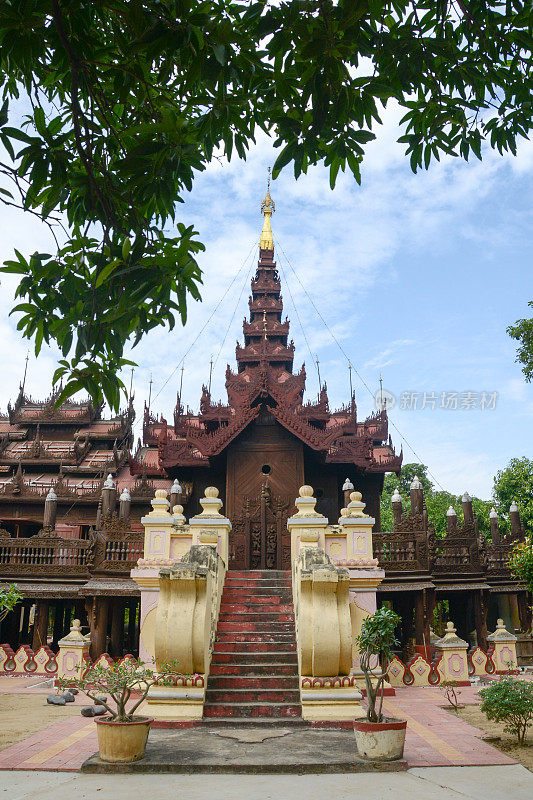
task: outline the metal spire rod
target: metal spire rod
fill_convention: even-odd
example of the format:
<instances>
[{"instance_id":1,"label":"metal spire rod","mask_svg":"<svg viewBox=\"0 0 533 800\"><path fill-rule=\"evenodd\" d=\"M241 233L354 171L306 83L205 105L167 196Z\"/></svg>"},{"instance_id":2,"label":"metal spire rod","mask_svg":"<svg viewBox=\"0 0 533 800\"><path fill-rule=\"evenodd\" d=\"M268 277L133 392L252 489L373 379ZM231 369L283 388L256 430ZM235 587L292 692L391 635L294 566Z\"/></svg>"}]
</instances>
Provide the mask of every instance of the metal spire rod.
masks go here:
<instances>
[{"instance_id":1,"label":"metal spire rod","mask_svg":"<svg viewBox=\"0 0 533 800\"><path fill-rule=\"evenodd\" d=\"M180 387L179 393L180 403L181 403L182 394L183 380L184 369L184 365L182 364L181 370Z\"/></svg>"},{"instance_id":2,"label":"metal spire rod","mask_svg":"<svg viewBox=\"0 0 533 800\"><path fill-rule=\"evenodd\" d=\"M134 371L134 367L132 367L131 370L130 386L129 393L129 399L131 403L132 393L133 379Z\"/></svg>"},{"instance_id":3,"label":"metal spire rod","mask_svg":"<svg viewBox=\"0 0 533 800\"><path fill-rule=\"evenodd\" d=\"M348 366L349 372L350 394L350 404L352 412L353 412L353 394L352 373L352 366L350 362L349 362Z\"/></svg>"},{"instance_id":4,"label":"metal spire rod","mask_svg":"<svg viewBox=\"0 0 533 800\"><path fill-rule=\"evenodd\" d=\"M152 373L150 373L149 390L148 408L148 412L150 412L151 399L152 391L152 385L153 381L152 377Z\"/></svg>"},{"instance_id":5,"label":"metal spire rod","mask_svg":"<svg viewBox=\"0 0 533 800\"><path fill-rule=\"evenodd\" d=\"M29 358L29 351L28 349L27 354L25 360L25 366L23 380L21 387L21 392L24 393L26 377L27 375L28 364Z\"/></svg>"},{"instance_id":6,"label":"metal spire rod","mask_svg":"<svg viewBox=\"0 0 533 800\"><path fill-rule=\"evenodd\" d=\"M379 379L380 387L380 398L381 410L383 410L383 380L381 374L380 375Z\"/></svg>"},{"instance_id":7,"label":"metal spire rod","mask_svg":"<svg viewBox=\"0 0 533 800\"><path fill-rule=\"evenodd\" d=\"M322 388L321 381L320 371L319 364L319 360L317 356L316 361L317 369L319 384L319 388L320 392Z\"/></svg>"},{"instance_id":8,"label":"metal spire rod","mask_svg":"<svg viewBox=\"0 0 533 800\"><path fill-rule=\"evenodd\" d=\"M209 396L211 393L212 371L213 369L213 359L211 356L210 365L209 384L208 390Z\"/></svg>"}]
</instances>

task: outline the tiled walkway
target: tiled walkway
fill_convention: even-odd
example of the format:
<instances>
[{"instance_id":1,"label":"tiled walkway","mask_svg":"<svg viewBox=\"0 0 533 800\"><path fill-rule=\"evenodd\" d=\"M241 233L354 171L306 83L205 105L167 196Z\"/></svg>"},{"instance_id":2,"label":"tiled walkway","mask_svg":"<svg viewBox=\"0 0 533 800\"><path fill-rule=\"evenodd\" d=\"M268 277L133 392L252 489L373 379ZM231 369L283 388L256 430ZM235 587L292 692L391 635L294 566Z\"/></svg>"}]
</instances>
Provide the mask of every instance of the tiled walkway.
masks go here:
<instances>
[{"instance_id":1,"label":"tiled walkway","mask_svg":"<svg viewBox=\"0 0 533 800\"><path fill-rule=\"evenodd\" d=\"M390 716L408 720L404 757L410 766L437 766L462 765L466 766L508 764L517 762L482 740L483 732L467 723L441 707L444 703L442 690L435 688L406 688L396 689L396 697L385 698L385 709ZM463 687L461 691L460 701L465 704L479 702L476 690L471 687Z\"/></svg>"},{"instance_id":2,"label":"tiled walkway","mask_svg":"<svg viewBox=\"0 0 533 800\"><path fill-rule=\"evenodd\" d=\"M482 732L440 707L444 704L442 691L437 688L402 688L396 690L396 696L385 700L386 713L408 720L405 756L409 766L488 765L514 764L514 760L481 740ZM0 769L30 769L72 771L79 769L82 763L98 749L94 720L74 716L59 722L0 752ZM460 699L462 703L478 702L476 690L467 686L462 692ZM13 679L10 692L39 691L28 689ZM353 736L352 731L346 731L347 736ZM5 681L0 691L5 690Z\"/></svg>"}]
</instances>

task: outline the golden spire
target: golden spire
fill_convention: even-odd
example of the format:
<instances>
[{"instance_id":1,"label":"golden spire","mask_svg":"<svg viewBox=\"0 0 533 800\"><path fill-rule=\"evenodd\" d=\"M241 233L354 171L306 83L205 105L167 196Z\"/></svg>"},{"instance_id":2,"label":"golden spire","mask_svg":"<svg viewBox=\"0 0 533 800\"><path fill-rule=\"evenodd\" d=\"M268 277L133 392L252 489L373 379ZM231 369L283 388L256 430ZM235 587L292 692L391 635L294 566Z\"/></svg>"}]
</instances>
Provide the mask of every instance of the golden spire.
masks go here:
<instances>
[{"instance_id":1,"label":"golden spire","mask_svg":"<svg viewBox=\"0 0 533 800\"><path fill-rule=\"evenodd\" d=\"M264 216L264 223L260 239L260 249L273 250L274 246L273 241L273 237L271 225L271 217L275 210L275 205L270 195L270 166L268 169L268 175L267 192L261 204L261 212Z\"/></svg>"}]
</instances>

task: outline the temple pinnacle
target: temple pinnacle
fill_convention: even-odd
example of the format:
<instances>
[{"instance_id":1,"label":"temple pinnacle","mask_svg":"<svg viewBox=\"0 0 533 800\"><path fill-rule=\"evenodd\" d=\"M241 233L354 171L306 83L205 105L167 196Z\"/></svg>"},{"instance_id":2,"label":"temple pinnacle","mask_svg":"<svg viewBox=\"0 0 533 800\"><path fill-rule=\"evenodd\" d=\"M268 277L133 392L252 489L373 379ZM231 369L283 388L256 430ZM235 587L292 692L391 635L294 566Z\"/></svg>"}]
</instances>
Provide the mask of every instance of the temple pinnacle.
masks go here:
<instances>
[{"instance_id":1,"label":"temple pinnacle","mask_svg":"<svg viewBox=\"0 0 533 800\"><path fill-rule=\"evenodd\" d=\"M273 241L273 236L271 226L271 217L275 210L275 204L270 195L270 166L268 169L268 179L266 195L261 204L261 212L264 216L264 222L260 240L260 249L269 250L273 250L274 246Z\"/></svg>"}]
</instances>

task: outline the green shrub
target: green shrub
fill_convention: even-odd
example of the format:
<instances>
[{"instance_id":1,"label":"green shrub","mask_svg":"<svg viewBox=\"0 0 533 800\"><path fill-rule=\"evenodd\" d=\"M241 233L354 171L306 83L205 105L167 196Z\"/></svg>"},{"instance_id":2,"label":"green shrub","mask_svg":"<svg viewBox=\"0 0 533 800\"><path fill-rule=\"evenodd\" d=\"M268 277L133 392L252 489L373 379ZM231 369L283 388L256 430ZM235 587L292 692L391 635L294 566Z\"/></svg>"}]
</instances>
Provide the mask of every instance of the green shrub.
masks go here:
<instances>
[{"instance_id":1,"label":"green shrub","mask_svg":"<svg viewBox=\"0 0 533 800\"><path fill-rule=\"evenodd\" d=\"M505 723L504 730L509 733L517 736L519 744L524 745L527 729L531 726L533 719L533 682L518 680L512 677L507 677L479 691L482 698L481 711L486 715L488 720L500 723Z\"/></svg>"},{"instance_id":2,"label":"green shrub","mask_svg":"<svg viewBox=\"0 0 533 800\"><path fill-rule=\"evenodd\" d=\"M0 622L5 619L10 612L15 608L16 604L22 600L23 596L18 589L17 584L9 584L4 586L0 587Z\"/></svg>"}]
</instances>

